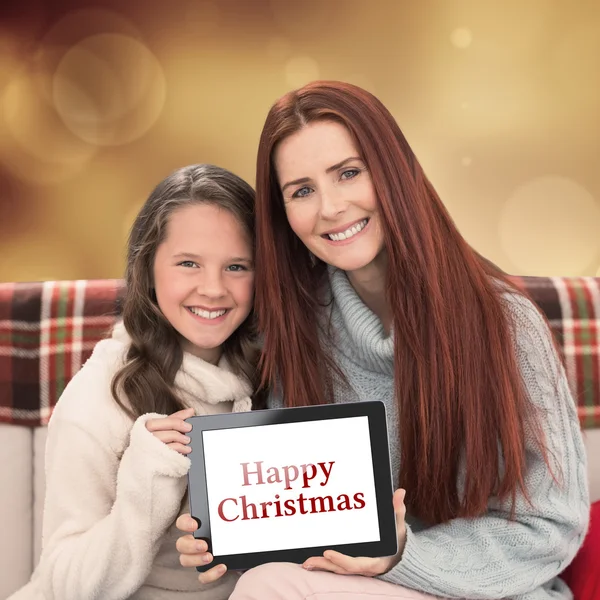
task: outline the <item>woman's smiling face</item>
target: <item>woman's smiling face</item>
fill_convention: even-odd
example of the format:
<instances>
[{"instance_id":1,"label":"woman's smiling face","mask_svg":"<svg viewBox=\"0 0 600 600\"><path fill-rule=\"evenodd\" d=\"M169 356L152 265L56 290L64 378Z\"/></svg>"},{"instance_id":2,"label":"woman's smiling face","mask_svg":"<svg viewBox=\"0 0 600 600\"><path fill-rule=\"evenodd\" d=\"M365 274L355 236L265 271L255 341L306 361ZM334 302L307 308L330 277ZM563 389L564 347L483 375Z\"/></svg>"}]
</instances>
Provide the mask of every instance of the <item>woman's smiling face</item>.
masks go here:
<instances>
[{"instance_id":1,"label":"woman's smiling face","mask_svg":"<svg viewBox=\"0 0 600 600\"><path fill-rule=\"evenodd\" d=\"M332 121L315 121L283 140L275 151L275 166L289 224L293 231L314 255L328 264L348 272L359 271L370 265L382 252L384 243L378 208L378 202L371 177L349 132L343 125Z\"/></svg>"}]
</instances>

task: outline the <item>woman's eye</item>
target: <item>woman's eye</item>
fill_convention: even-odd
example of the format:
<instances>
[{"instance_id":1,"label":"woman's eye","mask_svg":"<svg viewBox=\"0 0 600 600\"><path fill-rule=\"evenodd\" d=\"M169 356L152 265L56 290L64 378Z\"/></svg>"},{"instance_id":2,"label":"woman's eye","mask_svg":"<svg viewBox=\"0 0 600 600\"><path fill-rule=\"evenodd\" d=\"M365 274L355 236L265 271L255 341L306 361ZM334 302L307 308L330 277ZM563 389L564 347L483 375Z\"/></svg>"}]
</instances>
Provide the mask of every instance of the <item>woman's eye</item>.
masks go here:
<instances>
[{"instance_id":1,"label":"woman's eye","mask_svg":"<svg viewBox=\"0 0 600 600\"><path fill-rule=\"evenodd\" d=\"M300 198L305 197L309 194L311 190L307 187L306 186L297 190L293 193L292 198Z\"/></svg>"},{"instance_id":2,"label":"woman's eye","mask_svg":"<svg viewBox=\"0 0 600 600\"><path fill-rule=\"evenodd\" d=\"M178 266L182 266L188 268L192 268L197 267L196 263L192 261L186 260L188 261L183 261L179 263L178 262Z\"/></svg>"},{"instance_id":3,"label":"woman's eye","mask_svg":"<svg viewBox=\"0 0 600 600\"><path fill-rule=\"evenodd\" d=\"M351 179L355 177L360 173L360 169L348 169L344 171L343 171L341 175L341 179Z\"/></svg>"}]
</instances>

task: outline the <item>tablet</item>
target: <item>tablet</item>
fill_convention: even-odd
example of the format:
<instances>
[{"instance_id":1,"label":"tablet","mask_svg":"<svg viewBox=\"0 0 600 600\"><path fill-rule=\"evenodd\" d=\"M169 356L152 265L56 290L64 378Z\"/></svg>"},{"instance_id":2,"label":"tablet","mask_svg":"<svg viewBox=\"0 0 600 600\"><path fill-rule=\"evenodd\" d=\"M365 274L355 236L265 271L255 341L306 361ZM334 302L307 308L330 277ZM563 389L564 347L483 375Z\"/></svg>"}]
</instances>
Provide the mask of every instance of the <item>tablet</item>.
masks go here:
<instances>
[{"instance_id":1,"label":"tablet","mask_svg":"<svg viewBox=\"0 0 600 600\"><path fill-rule=\"evenodd\" d=\"M379 401L350 403L198 416L187 419L191 426L191 466L188 476L191 515L200 525L194 537L206 540L215 561L197 570L204 571L222 562L231 570L248 569L267 562L303 562L309 557L322 555L325 550L333 549L351 556L389 556L397 553L397 542L385 406Z\"/></svg>"}]
</instances>

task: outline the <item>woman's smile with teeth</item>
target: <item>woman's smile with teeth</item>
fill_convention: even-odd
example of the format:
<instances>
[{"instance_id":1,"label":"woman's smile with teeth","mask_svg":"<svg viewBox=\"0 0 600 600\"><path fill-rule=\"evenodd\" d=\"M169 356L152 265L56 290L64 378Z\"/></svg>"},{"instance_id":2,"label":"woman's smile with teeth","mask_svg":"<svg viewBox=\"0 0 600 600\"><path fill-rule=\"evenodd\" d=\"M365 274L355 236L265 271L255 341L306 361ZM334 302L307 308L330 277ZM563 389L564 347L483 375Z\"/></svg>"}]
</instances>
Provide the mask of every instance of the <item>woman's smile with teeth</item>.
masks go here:
<instances>
[{"instance_id":1,"label":"woman's smile with teeth","mask_svg":"<svg viewBox=\"0 0 600 600\"><path fill-rule=\"evenodd\" d=\"M333 241L341 241L352 237L364 229L364 228L368 222L368 219L364 219L354 225L343 232L326 234L326 237Z\"/></svg>"},{"instance_id":2,"label":"woman's smile with teeth","mask_svg":"<svg viewBox=\"0 0 600 600\"><path fill-rule=\"evenodd\" d=\"M213 311L209 311L195 307L188 307L189 311L196 315L206 319L214 319L219 317L223 315L227 312L227 309L222 309Z\"/></svg>"}]
</instances>

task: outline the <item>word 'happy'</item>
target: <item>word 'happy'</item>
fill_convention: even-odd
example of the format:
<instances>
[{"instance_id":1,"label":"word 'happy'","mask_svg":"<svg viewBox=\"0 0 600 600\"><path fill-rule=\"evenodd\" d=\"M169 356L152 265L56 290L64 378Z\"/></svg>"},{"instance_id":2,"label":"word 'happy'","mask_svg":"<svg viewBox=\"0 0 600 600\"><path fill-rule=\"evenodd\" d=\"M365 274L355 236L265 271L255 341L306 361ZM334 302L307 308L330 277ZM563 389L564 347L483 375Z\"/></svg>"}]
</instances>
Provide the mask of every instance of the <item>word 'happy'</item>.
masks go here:
<instances>
[{"instance_id":1,"label":"word 'happy'","mask_svg":"<svg viewBox=\"0 0 600 600\"><path fill-rule=\"evenodd\" d=\"M294 465L282 467L283 477L283 481L278 467L269 467L266 471L267 477L264 481L262 467L263 461L256 461L256 471L251 471L247 468L250 463L241 463L244 481L243 486L253 485L250 481L251 475L256 475L257 480L254 484L259 485L285 482L285 490L293 489L291 485L298 477L302 472L302 488L310 488L310 482L319 474L324 476L324 480L319 484L323 486L327 485L335 460L328 463L319 462L316 467L313 463L307 464L303 464L298 467ZM327 470L326 464L329 464L329 469Z\"/></svg>"}]
</instances>

